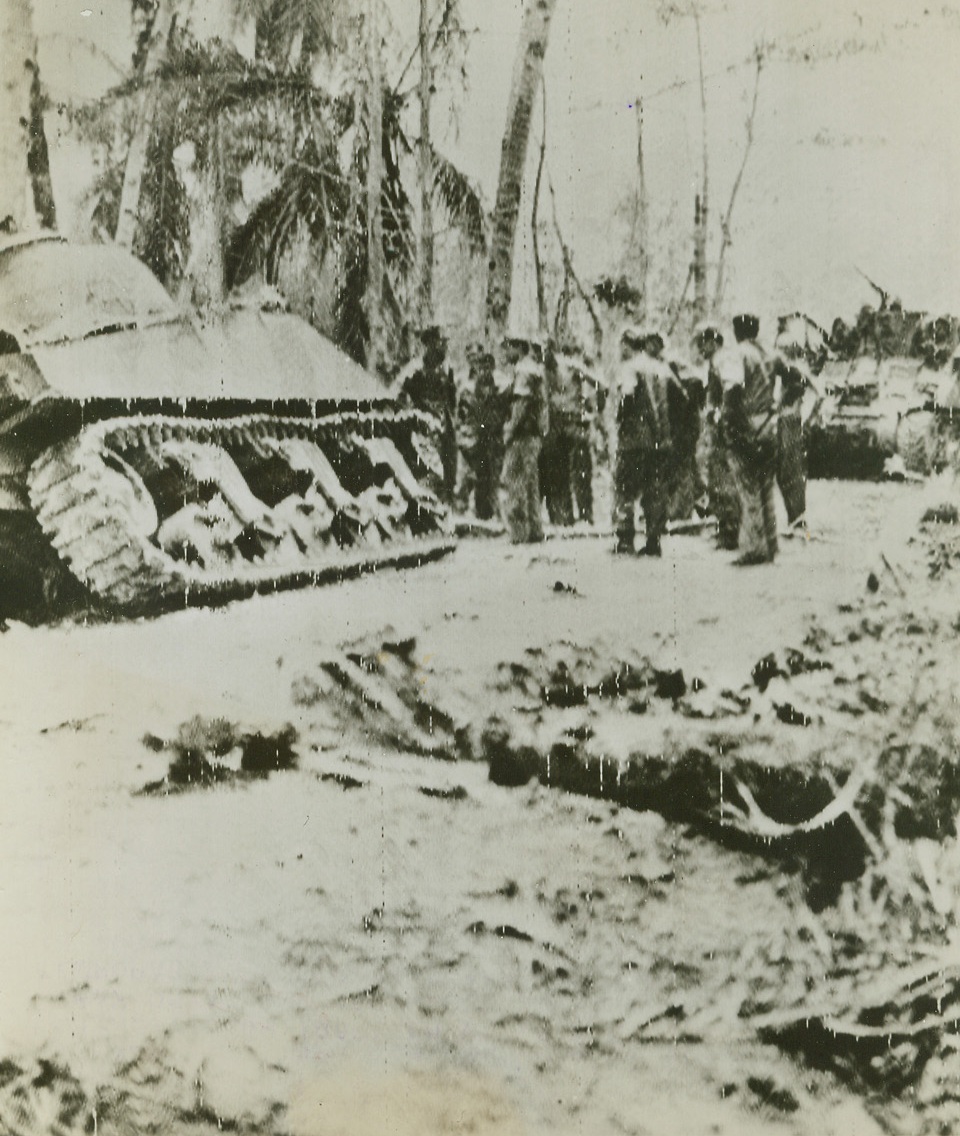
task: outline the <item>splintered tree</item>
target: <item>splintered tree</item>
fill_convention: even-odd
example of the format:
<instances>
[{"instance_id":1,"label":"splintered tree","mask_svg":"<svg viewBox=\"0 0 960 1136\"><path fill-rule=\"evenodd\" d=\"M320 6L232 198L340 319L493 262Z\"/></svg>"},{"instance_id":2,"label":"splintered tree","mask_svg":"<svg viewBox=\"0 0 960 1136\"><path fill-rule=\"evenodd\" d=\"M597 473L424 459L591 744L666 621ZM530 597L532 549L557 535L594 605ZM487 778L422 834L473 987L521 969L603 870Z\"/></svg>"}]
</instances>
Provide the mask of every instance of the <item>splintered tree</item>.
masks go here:
<instances>
[{"instance_id":1,"label":"splintered tree","mask_svg":"<svg viewBox=\"0 0 960 1136\"><path fill-rule=\"evenodd\" d=\"M676 309L674 324L685 309L687 295L692 282L694 293L692 312L695 319L716 315L722 306L727 280L727 254L733 243L732 224L734 210L753 143L761 75L771 44L758 42L749 58L743 62L754 67L754 81L751 104L745 123L745 145L726 207L720 218L720 241L711 289L709 277L710 220L712 207L710 195L710 157L708 115L707 78L703 45L702 18L710 12L707 0L660 0L658 11L660 19L668 23L674 19L690 19L694 24L697 58L697 81L700 107L701 165L698 190L694 200L693 253L685 285ZM686 81L674 85L686 86Z\"/></svg>"},{"instance_id":2,"label":"splintered tree","mask_svg":"<svg viewBox=\"0 0 960 1136\"><path fill-rule=\"evenodd\" d=\"M542 74L551 20L557 0L525 0L520 34L513 72L504 133L502 141L497 194L495 203L486 302L486 324L488 339L498 339L508 323L512 291L513 257L520 202L533 109Z\"/></svg>"},{"instance_id":3,"label":"splintered tree","mask_svg":"<svg viewBox=\"0 0 960 1136\"><path fill-rule=\"evenodd\" d=\"M694 250L692 269L694 285L694 304L697 317L702 319L707 313L707 247L709 216L709 151L707 137L707 106L700 15L695 5L691 10L696 32L701 118L701 187L695 203Z\"/></svg>"},{"instance_id":4,"label":"splintered tree","mask_svg":"<svg viewBox=\"0 0 960 1136\"><path fill-rule=\"evenodd\" d=\"M420 195L420 226L418 238L418 282L417 313L421 327L428 322L432 309L434 240L432 204L433 188L432 184L431 99L433 82L430 35L430 14L428 0L420 0L418 46L420 63L419 96L420 135L417 146L418 176Z\"/></svg>"},{"instance_id":5,"label":"splintered tree","mask_svg":"<svg viewBox=\"0 0 960 1136\"><path fill-rule=\"evenodd\" d=\"M383 137L383 96L381 46L379 30L378 0L368 0L366 19L367 74L368 84L366 99L367 119L371 142L367 152L366 198L367 214L367 275L364 305L369 334L367 344L366 364L371 370L375 370L383 355L383 309L385 268L383 250L383 222L382 197L384 176L382 146L376 145L376 140Z\"/></svg>"},{"instance_id":6,"label":"splintered tree","mask_svg":"<svg viewBox=\"0 0 960 1136\"><path fill-rule=\"evenodd\" d=\"M141 190L147 165L149 145L153 128L158 92L155 82L156 73L165 61L174 18L173 0L159 0L147 34L147 43L140 65L140 89L138 93L133 132L128 149L121 190L118 220L115 236L116 244L132 249L136 232Z\"/></svg>"},{"instance_id":7,"label":"splintered tree","mask_svg":"<svg viewBox=\"0 0 960 1136\"><path fill-rule=\"evenodd\" d=\"M721 243L717 261L714 290L711 309L716 312L722 304L726 282L726 254L732 243L731 223L737 198L754 139L754 127L756 116L761 75L765 57L765 48L758 44L755 50L755 79L751 105L745 125L746 137L741 161L731 191L726 210L721 221Z\"/></svg>"},{"instance_id":8,"label":"splintered tree","mask_svg":"<svg viewBox=\"0 0 960 1136\"><path fill-rule=\"evenodd\" d=\"M0 0L0 224L8 231L20 231L38 225L54 229L56 221L43 119L43 98L40 82L31 0Z\"/></svg>"}]
</instances>

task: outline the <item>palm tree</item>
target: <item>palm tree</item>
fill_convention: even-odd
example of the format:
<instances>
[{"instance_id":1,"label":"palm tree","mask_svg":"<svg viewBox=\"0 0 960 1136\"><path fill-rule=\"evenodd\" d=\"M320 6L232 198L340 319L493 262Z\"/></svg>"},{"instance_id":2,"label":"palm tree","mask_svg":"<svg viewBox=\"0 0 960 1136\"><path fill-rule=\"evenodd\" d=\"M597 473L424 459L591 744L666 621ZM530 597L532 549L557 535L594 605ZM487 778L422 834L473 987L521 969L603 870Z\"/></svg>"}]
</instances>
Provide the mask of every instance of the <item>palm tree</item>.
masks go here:
<instances>
[{"instance_id":1,"label":"palm tree","mask_svg":"<svg viewBox=\"0 0 960 1136\"><path fill-rule=\"evenodd\" d=\"M520 34L513 72L504 133L502 141L497 194L494 212L486 303L486 321L488 338L498 338L507 325L511 301L514 246L533 107L541 79L551 20L557 0L525 0Z\"/></svg>"},{"instance_id":2,"label":"palm tree","mask_svg":"<svg viewBox=\"0 0 960 1136\"><path fill-rule=\"evenodd\" d=\"M316 78L331 55L341 60L352 39L349 12L343 0L238 0L240 16L256 21L256 58L247 60L227 42L195 43L186 27L174 25L162 55L149 72L149 84L155 92L134 247L168 286L176 286L187 268L187 250L201 230L222 236L224 284L228 289L261 272L268 283L277 284L284 256L307 240L317 261L336 271L335 338L358 359L365 358L370 323L363 303L369 272L365 187L372 136L367 85L359 65L342 67L352 81L332 92ZM408 284L415 264L412 208L402 174L415 150L402 125L408 96L382 82L380 150L383 171L380 198L385 269L382 310L390 327L398 328L411 308ZM485 216L478 194L462 174L431 147L431 170L435 203L466 234L472 251L484 252ZM149 34L134 76L112 92L86 120L87 129L109 145L112 136L134 137L150 46ZM175 168L174 153L188 139L195 145L197 177L211 180L220 218L191 219L183 183ZM95 218L105 233L116 231L123 164L108 161L96 190ZM239 226L230 220L230 208L239 204L241 175L254 163L272 174L274 184ZM332 13L330 21L315 18L320 10Z\"/></svg>"},{"instance_id":3,"label":"palm tree","mask_svg":"<svg viewBox=\"0 0 960 1136\"><path fill-rule=\"evenodd\" d=\"M37 62L36 37L33 28L33 12L30 0L0 0L0 222L7 230L29 229L37 222L44 227L55 228L56 218L43 120L43 98Z\"/></svg>"}]
</instances>

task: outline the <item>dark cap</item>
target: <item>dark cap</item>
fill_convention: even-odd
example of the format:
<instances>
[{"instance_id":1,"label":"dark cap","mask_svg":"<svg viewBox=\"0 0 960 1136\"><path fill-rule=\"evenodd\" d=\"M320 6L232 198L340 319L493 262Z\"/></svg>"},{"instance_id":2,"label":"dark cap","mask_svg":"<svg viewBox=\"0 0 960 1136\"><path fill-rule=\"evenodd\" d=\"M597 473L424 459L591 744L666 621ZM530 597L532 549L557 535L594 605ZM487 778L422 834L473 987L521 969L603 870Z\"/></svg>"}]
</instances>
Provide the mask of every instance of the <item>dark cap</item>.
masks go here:
<instances>
[{"instance_id":1,"label":"dark cap","mask_svg":"<svg viewBox=\"0 0 960 1136\"><path fill-rule=\"evenodd\" d=\"M733 322L734 333L738 341L755 339L759 333L759 320L757 316L752 314L744 313L734 317Z\"/></svg>"},{"instance_id":2,"label":"dark cap","mask_svg":"<svg viewBox=\"0 0 960 1136\"><path fill-rule=\"evenodd\" d=\"M722 332L715 324L709 323L699 325L695 330L694 335L694 343L701 344L714 343L718 346L722 346L724 342L724 338Z\"/></svg>"}]
</instances>

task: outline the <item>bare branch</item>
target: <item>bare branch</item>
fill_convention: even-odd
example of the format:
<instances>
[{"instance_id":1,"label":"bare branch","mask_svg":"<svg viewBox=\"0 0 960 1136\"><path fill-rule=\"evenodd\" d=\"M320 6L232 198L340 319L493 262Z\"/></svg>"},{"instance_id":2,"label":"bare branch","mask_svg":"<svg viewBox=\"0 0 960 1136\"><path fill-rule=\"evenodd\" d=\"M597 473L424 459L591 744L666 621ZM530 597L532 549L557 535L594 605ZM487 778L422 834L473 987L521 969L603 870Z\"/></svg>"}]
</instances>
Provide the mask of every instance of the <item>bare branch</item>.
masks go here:
<instances>
[{"instance_id":1,"label":"bare branch","mask_svg":"<svg viewBox=\"0 0 960 1136\"><path fill-rule=\"evenodd\" d=\"M734 827L745 834L769 840L794 836L799 833L814 832L836 822L842 815L848 815L866 781L866 772L861 769L850 774L846 782L831 801L812 817L798 823L789 824L773 820L760 808L752 792L746 784L734 778L733 783L745 807L741 807L728 800L722 801L719 816L720 824Z\"/></svg>"},{"instance_id":2,"label":"bare branch","mask_svg":"<svg viewBox=\"0 0 960 1136\"><path fill-rule=\"evenodd\" d=\"M538 230L539 199L546 151L547 111L545 79L541 76L542 129L537 171L534 186L531 226L532 234L532 247L535 271L537 304L539 328L541 332L546 331L548 321L544 285L543 264L540 256Z\"/></svg>"},{"instance_id":3,"label":"bare branch","mask_svg":"<svg viewBox=\"0 0 960 1136\"><path fill-rule=\"evenodd\" d=\"M726 253L732 242L731 231L732 216L742 180L754 139L754 129L761 75L765 57L765 48L758 44L755 50L755 78L751 108L746 121L746 140L742 160L735 179L725 213L721 222L722 239L718 257L713 302L713 311L718 310L722 301L726 284L725 273L725 261Z\"/></svg>"},{"instance_id":4,"label":"bare branch","mask_svg":"<svg viewBox=\"0 0 960 1136\"><path fill-rule=\"evenodd\" d=\"M555 232L561 252L566 279L572 280L578 292L588 309L594 329L597 349L602 344L603 332L602 325L591 298L584 288L575 270L571 251L565 241L560 227L556 204L556 198L552 180L548 172L548 187L551 198L553 223Z\"/></svg>"},{"instance_id":5,"label":"bare branch","mask_svg":"<svg viewBox=\"0 0 960 1136\"><path fill-rule=\"evenodd\" d=\"M649 241L649 208L648 193L645 172L643 142L643 99L638 95L635 101L637 129L637 171L638 183L635 227L638 232L640 247L640 285L642 296L642 317L647 318L649 304L649 270L650 264Z\"/></svg>"},{"instance_id":6,"label":"bare branch","mask_svg":"<svg viewBox=\"0 0 960 1136\"><path fill-rule=\"evenodd\" d=\"M683 309L689 289L690 284L693 277L694 269L693 261L690 263L682 292L676 306L673 318L667 331L668 336L672 334L676 327Z\"/></svg>"}]
</instances>

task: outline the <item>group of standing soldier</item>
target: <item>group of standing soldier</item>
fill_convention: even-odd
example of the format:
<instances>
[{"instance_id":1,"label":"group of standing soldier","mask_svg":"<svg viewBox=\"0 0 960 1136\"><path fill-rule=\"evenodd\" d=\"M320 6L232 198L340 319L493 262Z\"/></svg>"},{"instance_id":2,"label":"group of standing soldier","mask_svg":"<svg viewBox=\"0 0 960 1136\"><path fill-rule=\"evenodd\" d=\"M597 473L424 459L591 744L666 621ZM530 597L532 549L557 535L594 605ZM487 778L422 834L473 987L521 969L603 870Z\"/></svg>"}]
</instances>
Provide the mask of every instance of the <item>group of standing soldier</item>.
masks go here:
<instances>
[{"instance_id":1,"label":"group of standing soldier","mask_svg":"<svg viewBox=\"0 0 960 1136\"><path fill-rule=\"evenodd\" d=\"M615 485L616 552L634 553L634 507L639 495L647 535L639 554L659 556L672 498L674 506L693 473L705 490L706 510L716 518L719 547L740 552L736 563L745 565L773 561L778 547L775 488L779 486L790 525L801 523L806 513L806 483L801 404L811 379L800 360L783 352L768 353L758 344L759 322L754 315L739 315L733 320L733 343L725 347L723 334L715 324L699 327L693 340L706 374L683 382L679 371L662 362L663 340L658 332L628 329L622 339L623 366L620 377L617 422L618 446Z\"/></svg>"},{"instance_id":2,"label":"group of standing soldier","mask_svg":"<svg viewBox=\"0 0 960 1136\"><path fill-rule=\"evenodd\" d=\"M652 328L628 328L621 337L621 366L611 389L615 408L614 521L617 553L659 556L668 521L700 511L716 517L718 546L739 551L738 564L770 562L778 552L774 488L779 485L790 525L801 521L805 513L805 478L801 402L810 379L801 361L777 350L769 354L757 342L759 323L751 314L733 320L733 342L726 344L719 326L705 323L693 335L699 367L692 369L664 359L664 337ZM513 543L543 540L543 506L552 524L593 523L593 471L608 449L602 422L604 388L582 356L526 340L505 340L499 367L491 353L479 345L468 351L469 373L459 391L446 359L446 342L436 327L422 333L423 351L400 376L400 397L438 419L439 493L447 502L469 508L470 498L479 520L501 516ZM635 510L638 499L645 521L644 543L636 549Z\"/></svg>"},{"instance_id":3,"label":"group of standing soldier","mask_svg":"<svg viewBox=\"0 0 960 1136\"><path fill-rule=\"evenodd\" d=\"M479 343L468 350L466 380L459 388L446 361L446 343L437 327L421 332L422 350L397 377L399 398L434 417L439 425L437 440L440 465L435 481L438 493L449 504L455 504L484 521L501 516L515 544L543 540L543 506L552 524L593 522L594 453L599 432L597 421L598 389L585 360L576 351L558 351L537 339L507 338L500 346L500 363Z\"/></svg>"}]
</instances>

